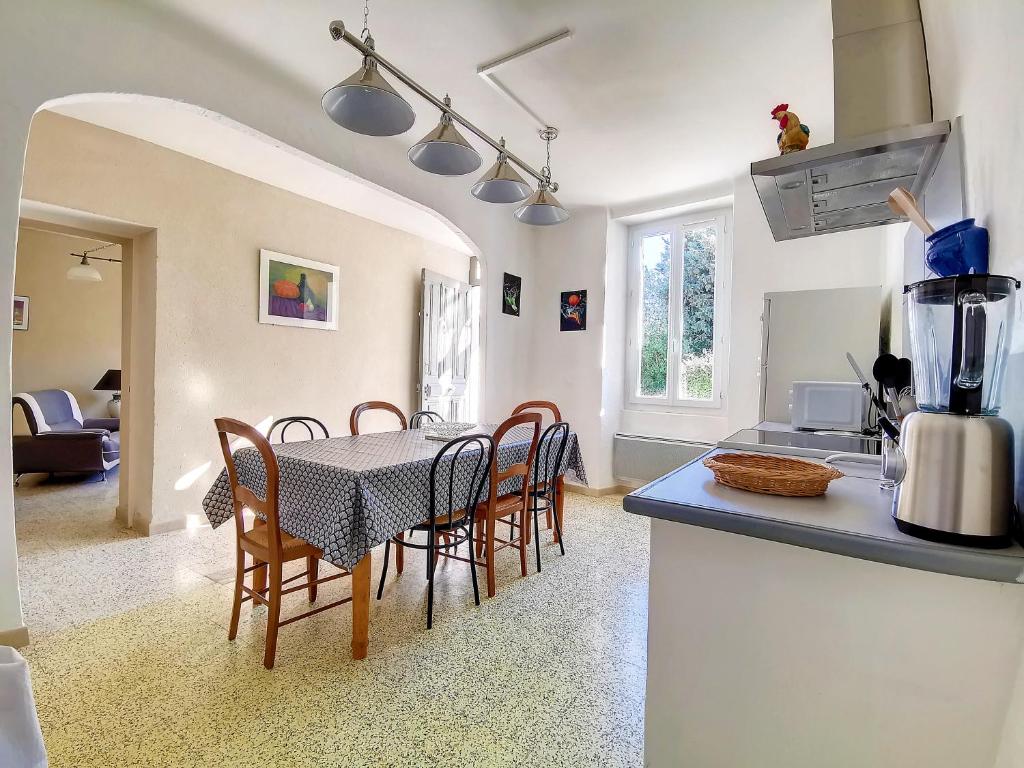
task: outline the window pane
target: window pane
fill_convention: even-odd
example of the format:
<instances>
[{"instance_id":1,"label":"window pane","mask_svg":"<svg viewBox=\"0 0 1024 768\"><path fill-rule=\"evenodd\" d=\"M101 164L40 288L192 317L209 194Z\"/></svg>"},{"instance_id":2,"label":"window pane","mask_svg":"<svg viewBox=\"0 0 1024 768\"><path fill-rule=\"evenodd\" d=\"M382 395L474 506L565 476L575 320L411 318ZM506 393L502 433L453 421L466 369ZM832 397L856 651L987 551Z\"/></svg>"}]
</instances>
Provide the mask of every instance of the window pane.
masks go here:
<instances>
[{"instance_id":1,"label":"window pane","mask_svg":"<svg viewBox=\"0 0 1024 768\"><path fill-rule=\"evenodd\" d=\"M711 400L713 396L715 269L717 238L716 222L709 222L699 228L692 228L683 232L683 266L681 316L682 339L681 344L679 394L681 398L695 400Z\"/></svg>"},{"instance_id":2,"label":"window pane","mask_svg":"<svg viewBox=\"0 0 1024 768\"><path fill-rule=\"evenodd\" d=\"M641 241L641 259L642 269L640 323L640 354L638 394L647 397L666 397L668 386L667 376L669 341L669 302L671 257L670 253L671 237L667 234L644 236Z\"/></svg>"}]
</instances>

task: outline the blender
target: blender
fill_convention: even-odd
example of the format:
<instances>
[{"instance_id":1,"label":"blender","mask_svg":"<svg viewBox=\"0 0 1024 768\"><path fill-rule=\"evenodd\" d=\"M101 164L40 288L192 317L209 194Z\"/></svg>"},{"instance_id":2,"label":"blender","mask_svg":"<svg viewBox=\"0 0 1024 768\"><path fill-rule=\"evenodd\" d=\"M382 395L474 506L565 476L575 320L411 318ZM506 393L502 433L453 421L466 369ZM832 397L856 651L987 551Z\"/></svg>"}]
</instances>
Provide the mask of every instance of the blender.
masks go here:
<instances>
[{"instance_id":1,"label":"blender","mask_svg":"<svg viewBox=\"0 0 1024 768\"><path fill-rule=\"evenodd\" d=\"M907 416L902 423L899 448L887 458L884 475L896 483L891 513L900 531L929 540L991 548L1009 546L1012 542L1014 460L1012 431L1008 422L999 417L1004 376L1011 345L1019 281L1010 277L982 274L968 274L921 281L905 287L916 398L919 410Z\"/></svg>"}]
</instances>

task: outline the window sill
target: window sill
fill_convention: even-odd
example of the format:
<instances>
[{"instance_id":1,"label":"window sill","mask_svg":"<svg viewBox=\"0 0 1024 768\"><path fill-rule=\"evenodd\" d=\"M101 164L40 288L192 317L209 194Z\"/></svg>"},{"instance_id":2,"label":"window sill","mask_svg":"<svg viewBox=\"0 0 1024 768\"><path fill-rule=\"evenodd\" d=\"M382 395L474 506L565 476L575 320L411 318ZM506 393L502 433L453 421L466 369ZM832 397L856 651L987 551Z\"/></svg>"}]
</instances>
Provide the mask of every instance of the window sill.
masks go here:
<instances>
[{"instance_id":1,"label":"window sill","mask_svg":"<svg viewBox=\"0 0 1024 768\"><path fill-rule=\"evenodd\" d=\"M624 404L624 411L648 414L658 414L678 416L685 416L689 415L722 418L727 415L726 403L710 403L706 405L688 404L671 405L656 403L641 403L632 401Z\"/></svg>"}]
</instances>

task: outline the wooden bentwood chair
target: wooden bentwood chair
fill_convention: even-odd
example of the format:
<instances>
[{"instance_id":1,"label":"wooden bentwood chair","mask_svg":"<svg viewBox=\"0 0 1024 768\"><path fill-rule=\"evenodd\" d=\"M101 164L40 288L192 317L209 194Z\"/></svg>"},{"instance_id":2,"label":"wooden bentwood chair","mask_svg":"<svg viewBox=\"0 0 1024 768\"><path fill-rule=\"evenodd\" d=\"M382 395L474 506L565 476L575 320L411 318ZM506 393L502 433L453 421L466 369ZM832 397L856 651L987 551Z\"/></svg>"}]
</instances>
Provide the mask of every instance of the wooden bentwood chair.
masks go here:
<instances>
[{"instance_id":1,"label":"wooden bentwood chair","mask_svg":"<svg viewBox=\"0 0 1024 768\"><path fill-rule=\"evenodd\" d=\"M473 434L458 437L446 443L432 461L429 473L429 502L428 517L408 531L408 539L404 532L386 543L383 564L377 598L382 599L391 545L395 544L399 553L405 548L425 550L428 586L427 629L432 628L432 618L435 570L440 556L469 563L471 572L476 606L480 603L473 544L474 526L484 484L489 478L495 455L495 442L489 435ZM465 485L465 497L459 493L462 483L456 479L455 472L461 461L463 469L472 469ZM468 559L457 555L457 548L467 541ZM419 544L414 539L416 532L425 533L425 541Z\"/></svg>"},{"instance_id":2,"label":"wooden bentwood chair","mask_svg":"<svg viewBox=\"0 0 1024 768\"><path fill-rule=\"evenodd\" d=\"M280 426L279 440L280 444L286 442L286 434L289 428L294 425L298 425L304 427L308 433L310 441L318 439L317 434L322 433L323 440L330 437L327 427L319 420L313 417L297 416L279 418L273 422L267 431L267 440L272 443L275 430ZM315 425L318 430L313 430Z\"/></svg>"},{"instance_id":3,"label":"wooden bentwood chair","mask_svg":"<svg viewBox=\"0 0 1024 768\"><path fill-rule=\"evenodd\" d=\"M479 564L481 555L486 555L482 563L486 568L488 597L493 597L496 591L494 557L496 552L508 547L519 549L521 576L527 576L526 552L530 542L529 512L531 505L529 477L536 455L542 419L541 415L536 413L524 413L507 418L494 432L495 457L490 468L490 487L487 501L479 504L476 511L477 523L475 534L476 556ZM521 425L532 425L532 436L526 461L501 469L498 453L502 439L511 430ZM522 484L520 489L512 493L498 495L501 482L520 476ZM498 520L510 525L509 539L498 539L496 533Z\"/></svg>"},{"instance_id":4,"label":"wooden bentwood chair","mask_svg":"<svg viewBox=\"0 0 1024 768\"><path fill-rule=\"evenodd\" d=\"M565 422L556 422L545 430L541 437L533 469L533 474L530 489L532 521L533 525L537 572L541 572L539 516L542 509L550 522L554 510L555 541L559 544L561 555L566 555L561 527L561 495L558 491L558 481L561 476L560 471L569 440L570 430L569 424Z\"/></svg>"},{"instance_id":5,"label":"wooden bentwood chair","mask_svg":"<svg viewBox=\"0 0 1024 768\"><path fill-rule=\"evenodd\" d=\"M409 418L409 429L419 429L425 424L444 423L444 418L436 412L429 410L420 410L411 414Z\"/></svg>"},{"instance_id":6,"label":"wooden bentwood chair","mask_svg":"<svg viewBox=\"0 0 1024 768\"><path fill-rule=\"evenodd\" d=\"M352 435L359 435L359 418L364 412L374 410L381 410L390 412L396 415L401 425L401 429L404 430L408 428L408 424L404 415L398 407L385 401L368 401L357 405L352 410L350 416L350 431Z\"/></svg>"},{"instance_id":7,"label":"wooden bentwood chair","mask_svg":"<svg viewBox=\"0 0 1024 768\"><path fill-rule=\"evenodd\" d=\"M273 669L279 627L351 601L349 597L280 621L281 600L283 596L303 589L307 590L310 603L316 602L318 585L352 574L345 572L318 579L318 565L323 556L322 551L307 542L280 530L278 511L279 465L269 441L256 429L242 422L228 418L219 418L215 420L231 488L236 529L236 548L237 568L228 640L234 640L237 634L241 604L249 600L269 606L264 661L266 669ZM262 498L240 480L229 443L229 435L247 439L260 454L266 474L266 495ZM306 559L306 571L283 580L283 564L301 559ZM246 507L256 515L253 527L246 530L243 511ZM245 586L245 576L253 572L253 588ZM303 582L284 590L284 586L306 576ZM253 558L253 566L245 567L246 554Z\"/></svg>"},{"instance_id":8,"label":"wooden bentwood chair","mask_svg":"<svg viewBox=\"0 0 1024 768\"><path fill-rule=\"evenodd\" d=\"M559 516L558 524L555 528L555 541L560 542L561 535L562 513L562 498L564 494L564 476L558 475L555 481L554 496L558 503L546 508L545 512L547 529L552 529L553 522L552 517L552 508L556 510L555 514ZM525 412L550 412L555 424L563 421L562 415L558 406L550 401L536 400L522 403L516 406L512 412L512 416Z\"/></svg>"}]
</instances>

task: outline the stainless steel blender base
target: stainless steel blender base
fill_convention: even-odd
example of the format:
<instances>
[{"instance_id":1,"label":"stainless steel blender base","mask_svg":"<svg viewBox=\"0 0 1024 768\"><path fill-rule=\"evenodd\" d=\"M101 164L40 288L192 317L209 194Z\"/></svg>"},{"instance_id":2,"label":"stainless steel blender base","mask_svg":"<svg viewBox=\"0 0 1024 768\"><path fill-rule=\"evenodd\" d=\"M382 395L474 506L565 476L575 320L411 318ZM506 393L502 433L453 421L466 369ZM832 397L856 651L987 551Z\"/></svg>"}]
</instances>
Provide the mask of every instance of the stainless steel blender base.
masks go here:
<instances>
[{"instance_id":1,"label":"stainless steel blender base","mask_svg":"<svg viewBox=\"0 0 1024 768\"><path fill-rule=\"evenodd\" d=\"M1001 418L918 412L910 415L904 420L900 442L906 463L904 475L897 487L893 502L893 516L899 529L911 535L933 540L982 547L998 547L1011 545L1011 523L1013 512L1013 438L1010 424Z\"/></svg>"},{"instance_id":2,"label":"stainless steel blender base","mask_svg":"<svg viewBox=\"0 0 1024 768\"><path fill-rule=\"evenodd\" d=\"M983 536L953 533L945 531L931 529L910 523L895 517L895 512L893 516L897 527L900 531L914 537L934 542L989 549L998 549L1010 547L1014 542L1013 537L1008 534L1004 536Z\"/></svg>"}]
</instances>

